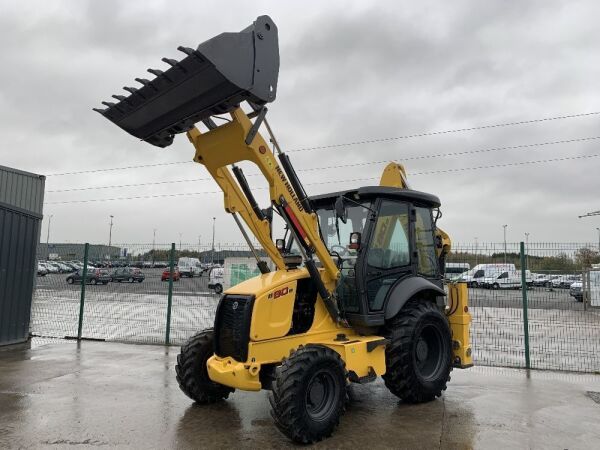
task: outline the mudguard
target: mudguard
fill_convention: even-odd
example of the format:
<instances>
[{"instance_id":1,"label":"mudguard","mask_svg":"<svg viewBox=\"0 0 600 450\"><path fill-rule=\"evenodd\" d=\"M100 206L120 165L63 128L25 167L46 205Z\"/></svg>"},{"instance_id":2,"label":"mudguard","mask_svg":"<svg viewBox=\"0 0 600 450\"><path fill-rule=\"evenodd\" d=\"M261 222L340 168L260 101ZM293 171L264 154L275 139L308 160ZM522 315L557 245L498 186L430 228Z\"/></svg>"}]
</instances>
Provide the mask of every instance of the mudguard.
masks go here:
<instances>
[{"instance_id":1,"label":"mudguard","mask_svg":"<svg viewBox=\"0 0 600 450\"><path fill-rule=\"evenodd\" d=\"M407 301L417 294L426 292L435 296L446 296L445 290L425 278L414 276L400 282L396 285L391 293L386 305L385 312L385 319L387 320L392 318L400 311Z\"/></svg>"}]
</instances>

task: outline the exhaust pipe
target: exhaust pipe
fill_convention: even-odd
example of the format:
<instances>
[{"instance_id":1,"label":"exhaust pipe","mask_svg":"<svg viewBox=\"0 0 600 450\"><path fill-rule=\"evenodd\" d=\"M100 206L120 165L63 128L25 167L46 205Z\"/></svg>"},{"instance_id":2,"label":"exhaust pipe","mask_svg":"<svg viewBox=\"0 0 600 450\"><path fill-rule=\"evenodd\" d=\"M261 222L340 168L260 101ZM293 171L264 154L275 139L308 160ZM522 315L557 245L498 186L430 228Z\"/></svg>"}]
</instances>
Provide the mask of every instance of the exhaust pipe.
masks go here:
<instances>
[{"instance_id":1,"label":"exhaust pipe","mask_svg":"<svg viewBox=\"0 0 600 450\"><path fill-rule=\"evenodd\" d=\"M140 78L135 79L141 87L123 87L130 95L112 95L118 102L102 102L107 108L95 110L130 134L155 146L164 147L171 145L175 134L186 132L196 123L207 119L212 115L228 113L237 108L241 102L248 101L260 106L275 100L279 68L278 34L276 25L269 16L259 16L254 23L240 32L223 33L201 44L195 49L181 47L177 48L186 55L181 61L165 58L161 59L170 67L166 70L148 69L155 77L151 80Z\"/></svg>"}]
</instances>

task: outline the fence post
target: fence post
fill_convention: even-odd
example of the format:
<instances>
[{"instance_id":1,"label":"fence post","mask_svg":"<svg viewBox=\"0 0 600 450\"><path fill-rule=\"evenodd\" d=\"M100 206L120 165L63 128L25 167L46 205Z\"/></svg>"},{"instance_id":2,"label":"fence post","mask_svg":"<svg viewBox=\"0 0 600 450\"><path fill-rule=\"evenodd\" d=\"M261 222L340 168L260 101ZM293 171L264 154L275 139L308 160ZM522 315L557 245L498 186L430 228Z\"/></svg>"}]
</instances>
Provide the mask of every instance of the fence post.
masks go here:
<instances>
[{"instance_id":1,"label":"fence post","mask_svg":"<svg viewBox=\"0 0 600 450\"><path fill-rule=\"evenodd\" d=\"M526 263L526 259L524 242L520 242L520 257L521 273L522 293L523 315L524 337L525 358L526 368L530 370L529 334L528 323L528 301L527 296Z\"/></svg>"},{"instance_id":2,"label":"fence post","mask_svg":"<svg viewBox=\"0 0 600 450\"><path fill-rule=\"evenodd\" d=\"M78 330L77 339L81 341L82 335L82 331L84 310L85 294L86 283L88 262L89 252L89 243L85 243L84 248L84 257L82 273L81 284L80 307L79 313Z\"/></svg>"},{"instance_id":3,"label":"fence post","mask_svg":"<svg viewBox=\"0 0 600 450\"><path fill-rule=\"evenodd\" d=\"M170 274L168 282L168 300L167 313L166 330L165 345L170 345L170 331L171 319L172 297L173 285L174 269L175 247L175 243L172 243L170 254L170 259L169 264Z\"/></svg>"}]
</instances>

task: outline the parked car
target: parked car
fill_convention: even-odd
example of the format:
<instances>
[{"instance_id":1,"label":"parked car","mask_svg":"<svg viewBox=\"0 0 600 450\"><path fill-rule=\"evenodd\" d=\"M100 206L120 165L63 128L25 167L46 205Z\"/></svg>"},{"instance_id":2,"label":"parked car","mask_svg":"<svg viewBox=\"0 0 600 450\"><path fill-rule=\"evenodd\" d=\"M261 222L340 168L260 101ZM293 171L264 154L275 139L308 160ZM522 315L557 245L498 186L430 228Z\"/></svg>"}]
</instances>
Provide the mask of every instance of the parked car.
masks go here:
<instances>
[{"instance_id":1,"label":"parked car","mask_svg":"<svg viewBox=\"0 0 600 450\"><path fill-rule=\"evenodd\" d=\"M112 281L120 282L127 281L131 283L136 282L140 283L146 278L142 271L138 268L125 267L123 268L118 268L113 270L110 276Z\"/></svg>"},{"instance_id":2,"label":"parked car","mask_svg":"<svg viewBox=\"0 0 600 450\"><path fill-rule=\"evenodd\" d=\"M569 292L570 296L574 297L577 302L582 302L583 298L582 281L575 281L570 285Z\"/></svg>"},{"instance_id":3,"label":"parked car","mask_svg":"<svg viewBox=\"0 0 600 450\"><path fill-rule=\"evenodd\" d=\"M161 277L161 281L165 281L169 280L170 276L170 268L166 268L163 272ZM181 278L181 274L178 269L179 268L175 267L173 273L173 281L179 281Z\"/></svg>"},{"instance_id":4,"label":"parked car","mask_svg":"<svg viewBox=\"0 0 600 450\"><path fill-rule=\"evenodd\" d=\"M576 281L581 281L581 276L577 275L559 275L559 276L551 280L551 288L568 288Z\"/></svg>"},{"instance_id":5,"label":"parked car","mask_svg":"<svg viewBox=\"0 0 600 450\"><path fill-rule=\"evenodd\" d=\"M56 274L60 273L60 269L59 268L55 263L49 261L45 263L46 268L50 274Z\"/></svg>"},{"instance_id":6,"label":"parked car","mask_svg":"<svg viewBox=\"0 0 600 450\"><path fill-rule=\"evenodd\" d=\"M85 278L86 280L86 284L102 284L107 285L111 278L107 270L96 268L90 268L88 267ZM69 275L66 280L68 284L73 284L82 280L83 269L81 269Z\"/></svg>"},{"instance_id":7,"label":"parked car","mask_svg":"<svg viewBox=\"0 0 600 450\"><path fill-rule=\"evenodd\" d=\"M38 263L37 270L37 276L44 276L48 274L48 271L42 263Z\"/></svg>"},{"instance_id":8,"label":"parked car","mask_svg":"<svg viewBox=\"0 0 600 450\"><path fill-rule=\"evenodd\" d=\"M223 292L224 278L224 269L219 267L214 267L209 270L209 274L208 289L214 289L216 294L220 294Z\"/></svg>"}]
</instances>

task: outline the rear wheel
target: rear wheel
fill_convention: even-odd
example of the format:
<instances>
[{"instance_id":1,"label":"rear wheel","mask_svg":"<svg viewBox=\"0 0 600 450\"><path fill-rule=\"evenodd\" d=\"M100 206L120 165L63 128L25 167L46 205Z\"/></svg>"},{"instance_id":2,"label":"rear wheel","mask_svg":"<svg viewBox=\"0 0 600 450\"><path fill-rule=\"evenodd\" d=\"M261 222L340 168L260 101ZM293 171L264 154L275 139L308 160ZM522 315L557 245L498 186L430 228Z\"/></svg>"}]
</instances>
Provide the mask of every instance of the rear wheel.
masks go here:
<instances>
[{"instance_id":1,"label":"rear wheel","mask_svg":"<svg viewBox=\"0 0 600 450\"><path fill-rule=\"evenodd\" d=\"M492 288L496 290L500 288L499 284L498 283L494 283L492 286Z\"/></svg>"},{"instance_id":2,"label":"rear wheel","mask_svg":"<svg viewBox=\"0 0 600 450\"><path fill-rule=\"evenodd\" d=\"M451 333L447 319L437 306L431 302L422 300L412 300L407 303L397 316L392 319L386 326L386 336L392 341L386 348L386 373L383 377L386 386L392 393L408 403L418 403L430 401L440 396L445 389L450 376L452 358L451 349Z\"/></svg>"},{"instance_id":3,"label":"rear wheel","mask_svg":"<svg viewBox=\"0 0 600 450\"><path fill-rule=\"evenodd\" d=\"M66 280L68 284L72 284L74 283L74 279L72 277L68 277L70 278L66 278L68 279Z\"/></svg>"},{"instance_id":4,"label":"rear wheel","mask_svg":"<svg viewBox=\"0 0 600 450\"><path fill-rule=\"evenodd\" d=\"M220 284L216 284L214 288L215 293L217 294L221 294L223 291L222 285Z\"/></svg>"},{"instance_id":5,"label":"rear wheel","mask_svg":"<svg viewBox=\"0 0 600 450\"><path fill-rule=\"evenodd\" d=\"M339 423L340 418L344 411L346 396L346 374L345 365L338 353L326 347L311 345L297 350L276 369L276 377L269 399L272 407L271 414L279 430L293 441L305 444L316 442L330 436Z\"/></svg>"},{"instance_id":6,"label":"rear wheel","mask_svg":"<svg viewBox=\"0 0 600 450\"><path fill-rule=\"evenodd\" d=\"M182 346L181 351L177 358L176 373L176 378L180 388L186 395L195 401L200 404L210 404L227 398L234 389L214 382L208 377L207 360L213 356L213 346L214 334L212 329L207 329L191 337L186 344Z\"/></svg>"},{"instance_id":7,"label":"rear wheel","mask_svg":"<svg viewBox=\"0 0 600 450\"><path fill-rule=\"evenodd\" d=\"M133 283L134 281L133 277L129 277L128 282Z\"/></svg>"},{"instance_id":8,"label":"rear wheel","mask_svg":"<svg viewBox=\"0 0 600 450\"><path fill-rule=\"evenodd\" d=\"M92 285L96 285L98 281L97 280L96 278L92 278L90 282Z\"/></svg>"}]
</instances>

